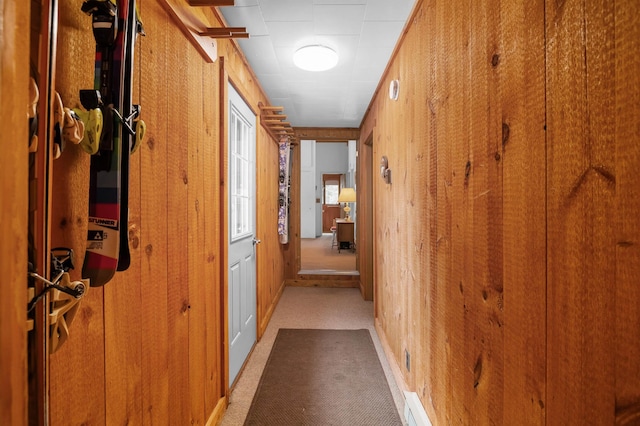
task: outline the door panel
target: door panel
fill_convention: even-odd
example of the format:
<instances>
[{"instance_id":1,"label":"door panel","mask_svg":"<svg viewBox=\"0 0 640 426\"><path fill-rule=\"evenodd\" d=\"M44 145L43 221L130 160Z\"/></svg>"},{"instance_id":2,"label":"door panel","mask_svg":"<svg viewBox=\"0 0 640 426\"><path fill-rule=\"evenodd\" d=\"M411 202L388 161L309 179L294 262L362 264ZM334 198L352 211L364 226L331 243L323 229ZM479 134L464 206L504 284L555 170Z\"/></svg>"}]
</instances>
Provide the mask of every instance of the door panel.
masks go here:
<instances>
[{"instance_id":1,"label":"door panel","mask_svg":"<svg viewBox=\"0 0 640 426\"><path fill-rule=\"evenodd\" d=\"M257 332L256 313L256 294L255 221L255 116L232 86L229 84L229 139L228 143L229 161L229 249L228 291L229 363L229 385L233 383L252 348L256 341Z\"/></svg>"},{"instance_id":2,"label":"door panel","mask_svg":"<svg viewBox=\"0 0 640 426\"><path fill-rule=\"evenodd\" d=\"M333 224L333 220L340 218L341 214L341 209L340 205L331 205L323 204L323 233L327 233L331 232L330 228L331 228Z\"/></svg>"}]
</instances>

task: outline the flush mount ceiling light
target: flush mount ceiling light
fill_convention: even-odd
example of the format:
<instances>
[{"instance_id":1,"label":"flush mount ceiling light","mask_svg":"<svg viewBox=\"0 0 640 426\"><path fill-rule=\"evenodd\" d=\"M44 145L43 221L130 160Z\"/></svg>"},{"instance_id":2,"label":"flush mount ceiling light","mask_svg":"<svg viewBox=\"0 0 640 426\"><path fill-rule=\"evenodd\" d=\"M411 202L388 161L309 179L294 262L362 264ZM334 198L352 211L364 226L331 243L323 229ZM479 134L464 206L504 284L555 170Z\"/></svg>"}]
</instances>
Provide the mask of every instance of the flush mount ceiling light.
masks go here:
<instances>
[{"instance_id":1,"label":"flush mount ceiling light","mask_svg":"<svg viewBox=\"0 0 640 426\"><path fill-rule=\"evenodd\" d=\"M293 60L295 65L299 68L309 71L325 71L335 67L338 61L338 55L334 50L328 47L320 45L311 45L300 48L294 53Z\"/></svg>"}]
</instances>

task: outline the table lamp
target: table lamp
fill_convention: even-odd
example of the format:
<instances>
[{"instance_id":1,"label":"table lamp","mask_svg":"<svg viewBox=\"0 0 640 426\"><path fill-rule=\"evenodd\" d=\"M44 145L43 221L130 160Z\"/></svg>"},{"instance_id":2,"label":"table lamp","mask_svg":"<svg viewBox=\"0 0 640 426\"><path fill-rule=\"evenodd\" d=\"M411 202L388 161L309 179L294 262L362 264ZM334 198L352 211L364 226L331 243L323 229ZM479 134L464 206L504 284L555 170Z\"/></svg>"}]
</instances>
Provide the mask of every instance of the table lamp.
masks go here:
<instances>
[{"instance_id":1,"label":"table lamp","mask_svg":"<svg viewBox=\"0 0 640 426\"><path fill-rule=\"evenodd\" d=\"M349 214L351 209L348 204L348 203L352 202L356 202L356 194L354 188L343 188L340 193L338 199L338 203L345 203L344 211L345 211L346 220L349 221L351 220Z\"/></svg>"}]
</instances>

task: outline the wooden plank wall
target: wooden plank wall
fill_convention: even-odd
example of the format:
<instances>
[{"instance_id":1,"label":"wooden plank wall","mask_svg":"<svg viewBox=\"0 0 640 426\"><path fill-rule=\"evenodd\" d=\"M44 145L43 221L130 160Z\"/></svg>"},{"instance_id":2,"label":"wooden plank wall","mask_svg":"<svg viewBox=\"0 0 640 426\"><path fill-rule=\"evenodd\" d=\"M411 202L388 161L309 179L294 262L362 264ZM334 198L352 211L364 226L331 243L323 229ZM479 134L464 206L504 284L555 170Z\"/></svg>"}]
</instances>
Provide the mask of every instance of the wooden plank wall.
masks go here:
<instances>
[{"instance_id":1,"label":"wooden plank wall","mask_svg":"<svg viewBox=\"0 0 640 426\"><path fill-rule=\"evenodd\" d=\"M548 255L548 353L547 374L554 398L549 398L548 416L562 423L582 418L601 424L632 424L640 422L640 376L639 303L640 261L638 243L640 217L635 210L640 202L636 170L640 164L640 150L638 129L640 81L637 53L640 46L640 10L636 2L569 2L547 5L548 125L547 197L549 238ZM563 327L551 326L561 323Z\"/></svg>"},{"instance_id":2,"label":"wooden plank wall","mask_svg":"<svg viewBox=\"0 0 640 426\"><path fill-rule=\"evenodd\" d=\"M10 125L6 126L0 139L1 152L0 159L0 262L3 278L0 282L0 322L2 329L0 336L0 419L1 424L27 424L27 367L26 312L27 296L26 292L28 205L28 138L26 113L28 102L29 55L24 53L29 51L29 18L29 2L14 2L0 6L0 71L0 112ZM23 127L16 123L24 123Z\"/></svg>"},{"instance_id":3,"label":"wooden plank wall","mask_svg":"<svg viewBox=\"0 0 640 426\"><path fill-rule=\"evenodd\" d=\"M91 288L70 330L70 340L51 358L51 424L215 424L226 408L224 320L223 242L222 211L225 148L221 138L223 121L221 81L229 74L256 113L258 102L268 103L243 57L231 42L219 43L219 54L225 57L225 77L221 79L221 61L206 63L157 1L138 0L146 34L137 43L134 102L140 103L148 129L145 142L131 158L129 243L131 250L131 266L102 288ZM258 321L263 331L284 285L283 249L277 243L277 145L263 130L258 130L258 236L263 242L258 253ZM80 278L85 243L89 156L71 145L54 164L53 245L72 246L77 252L74 279ZM78 106L78 89L92 87L94 42L89 17L81 13L77 4L60 3L58 70L58 90L67 105Z\"/></svg>"},{"instance_id":4,"label":"wooden plank wall","mask_svg":"<svg viewBox=\"0 0 640 426\"><path fill-rule=\"evenodd\" d=\"M375 297L377 326L407 387L418 393L434 424L636 424L640 419L640 315L638 285L640 278L640 216L636 212L640 199L637 171L640 163L638 124L640 113L639 9L635 2L522 1L514 2L419 1L406 34L379 87L360 130L363 135L373 132L374 159L387 155L392 173L391 186L374 175L375 237ZM400 80L400 100L389 100L386 89L392 79Z\"/></svg>"}]
</instances>

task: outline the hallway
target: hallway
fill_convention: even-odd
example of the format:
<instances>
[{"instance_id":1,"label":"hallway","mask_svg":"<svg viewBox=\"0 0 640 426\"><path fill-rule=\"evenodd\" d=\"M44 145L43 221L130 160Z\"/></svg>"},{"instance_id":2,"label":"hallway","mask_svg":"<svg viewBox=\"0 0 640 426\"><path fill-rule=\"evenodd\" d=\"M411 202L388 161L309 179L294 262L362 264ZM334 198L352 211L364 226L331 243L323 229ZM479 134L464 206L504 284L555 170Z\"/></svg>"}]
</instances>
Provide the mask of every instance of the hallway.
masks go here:
<instances>
[{"instance_id":1,"label":"hallway","mask_svg":"<svg viewBox=\"0 0 640 426\"><path fill-rule=\"evenodd\" d=\"M229 406L222 422L222 426L237 426L243 423L250 406L263 370L268 358L279 328L345 329L369 329L389 384L391 392L402 419L403 399L401 392L395 382L374 327L373 318L373 303L362 300L359 290L352 288L347 289L304 287L286 287L276 308L273 316L261 340L255 347L231 394Z\"/></svg>"}]
</instances>

